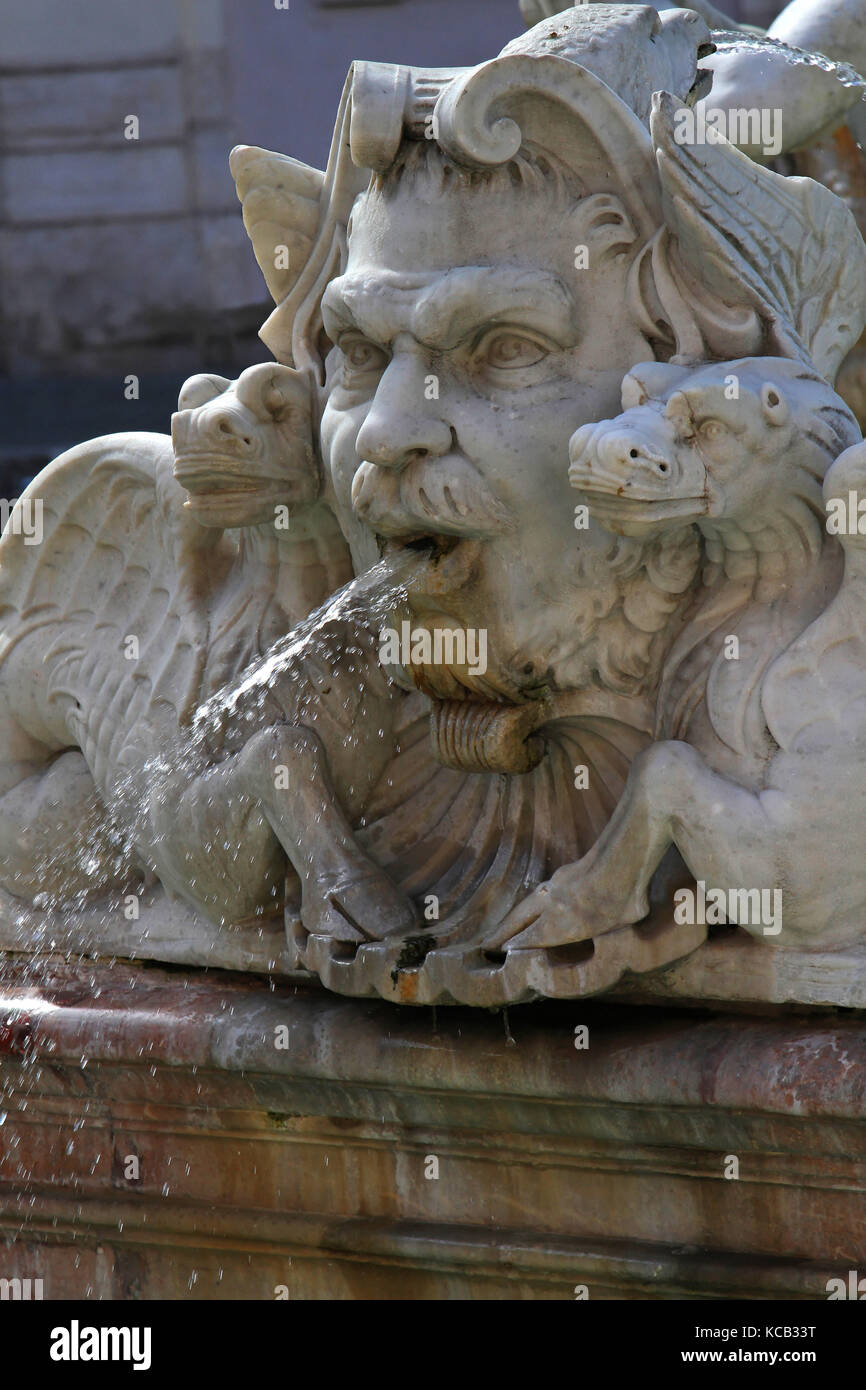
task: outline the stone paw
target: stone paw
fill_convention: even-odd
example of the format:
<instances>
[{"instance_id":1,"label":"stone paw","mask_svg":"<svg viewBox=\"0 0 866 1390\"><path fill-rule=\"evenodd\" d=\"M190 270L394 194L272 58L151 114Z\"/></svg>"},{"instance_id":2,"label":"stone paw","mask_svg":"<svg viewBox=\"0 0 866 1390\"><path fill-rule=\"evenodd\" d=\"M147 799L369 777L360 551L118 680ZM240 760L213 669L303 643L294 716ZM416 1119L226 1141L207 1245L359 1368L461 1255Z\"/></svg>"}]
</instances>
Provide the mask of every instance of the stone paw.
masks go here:
<instances>
[{"instance_id":1,"label":"stone paw","mask_svg":"<svg viewBox=\"0 0 866 1390\"><path fill-rule=\"evenodd\" d=\"M372 864L338 880L318 878L304 889L301 916L304 928L312 934L326 935L338 940L362 943L417 930L417 917L413 904L391 881L382 870Z\"/></svg>"},{"instance_id":2,"label":"stone paw","mask_svg":"<svg viewBox=\"0 0 866 1390\"><path fill-rule=\"evenodd\" d=\"M609 897L597 895L591 889L589 875L577 864L562 868L515 907L495 929L485 943L487 948L513 950L543 948L569 944L596 937L643 918L648 912L647 902L613 903Z\"/></svg>"}]
</instances>

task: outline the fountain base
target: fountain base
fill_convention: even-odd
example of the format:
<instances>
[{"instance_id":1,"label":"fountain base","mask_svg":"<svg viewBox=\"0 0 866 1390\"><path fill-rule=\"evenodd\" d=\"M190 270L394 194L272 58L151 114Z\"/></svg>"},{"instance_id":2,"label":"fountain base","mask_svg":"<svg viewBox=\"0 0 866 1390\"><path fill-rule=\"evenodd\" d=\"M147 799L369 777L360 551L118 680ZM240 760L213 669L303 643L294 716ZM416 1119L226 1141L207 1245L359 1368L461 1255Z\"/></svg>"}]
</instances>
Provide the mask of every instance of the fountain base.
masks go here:
<instances>
[{"instance_id":1,"label":"fountain base","mask_svg":"<svg viewBox=\"0 0 866 1390\"><path fill-rule=\"evenodd\" d=\"M826 1281L866 1262L860 1211L866 1168L862 1088L866 1065L866 1023L851 1018L725 1017L598 1003L538 1004L497 1017L471 1010L405 1010L242 976L124 964L19 961L5 962L0 1013L4 1092L0 1133L0 1276L43 1279L45 1299L520 1298L573 1299L583 1285L592 1299L826 1299Z\"/></svg>"}]
</instances>

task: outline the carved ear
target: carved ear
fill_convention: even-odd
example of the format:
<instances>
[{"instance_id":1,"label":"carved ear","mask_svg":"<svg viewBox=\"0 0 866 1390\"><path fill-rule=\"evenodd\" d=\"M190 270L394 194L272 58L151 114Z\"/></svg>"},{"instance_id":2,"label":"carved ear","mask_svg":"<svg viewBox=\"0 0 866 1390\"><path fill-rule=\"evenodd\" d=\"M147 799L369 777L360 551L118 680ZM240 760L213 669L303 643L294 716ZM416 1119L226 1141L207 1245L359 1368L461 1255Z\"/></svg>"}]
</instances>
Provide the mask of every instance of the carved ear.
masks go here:
<instances>
[{"instance_id":1,"label":"carved ear","mask_svg":"<svg viewBox=\"0 0 866 1390\"><path fill-rule=\"evenodd\" d=\"M281 421L292 412L296 412L301 408L308 411L310 400L310 382L306 374L276 364L268 379L263 383L261 399L262 404L275 421Z\"/></svg>"},{"instance_id":2,"label":"carved ear","mask_svg":"<svg viewBox=\"0 0 866 1390\"><path fill-rule=\"evenodd\" d=\"M346 225L355 197L369 185L370 169L355 167L349 144L352 112L353 65L340 102L327 169L324 173L278 154L244 146L233 151L230 162L244 210L244 222L276 306L258 334L280 363L312 370L320 384L324 379L321 333L321 297L328 282L344 268L346 252Z\"/></svg>"},{"instance_id":3,"label":"carved ear","mask_svg":"<svg viewBox=\"0 0 866 1390\"><path fill-rule=\"evenodd\" d=\"M309 258L320 219L320 200L325 178L322 172L281 154L255 147L238 146L230 153L230 167L243 208L243 220L266 284L276 304L280 304L295 285Z\"/></svg>"},{"instance_id":4,"label":"carved ear","mask_svg":"<svg viewBox=\"0 0 866 1390\"><path fill-rule=\"evenodd\" d=\"M207 374L197 374L188 379L181 388L178 398L178 410L183 411L201 406L223 394L231 384L230 379L215 375Z\"/></svg>"},{"instance_id":5,"label":"carved ear","mask_svg":"<svg viewBox=\"0 0 866 1390\"><path fill-rule=\"evenodd\" d=\"M276 422L282 420L289 411L294 402L287 393L283 391L278 379L272 379L262 396L262 404Z\"/></svg>"},{"instance_id":6,"label":"carved ear","mask_svg":"<svg viewBox=\"0 0 866 1390\"><path fill-rule=\"evenodd\" d=\"M692 414L688 400L684 392L676 391L668 401L664 413L665 417L671 421L679 432L686 435L692 432Z\"/></svg>"},{"instance_id":7,"label":"carved ear","mask_svg":"<svg viewBox=\"0 0 866 1390\"><path fill-rule=\"evenodd\" d=\"M765 382L761 389L760 397L762 412L766 421L771 425L780 426L788 419L790 412L788 402L777 385L772 382Z\"/></svg>"},{"instance_id":8,"label":"carved ear","mask_svg":"<svg viewBox=\"0 0 866 1390\"><path fill-rule=\"evenodd\" d=\"M678 366L667 363L650 362L636 365L625 377L622 384L622 406L624 410L645 404L649 400L665 400L672 388L686 377L691 369L682 365Z\"/></svg>"}]
</instances>

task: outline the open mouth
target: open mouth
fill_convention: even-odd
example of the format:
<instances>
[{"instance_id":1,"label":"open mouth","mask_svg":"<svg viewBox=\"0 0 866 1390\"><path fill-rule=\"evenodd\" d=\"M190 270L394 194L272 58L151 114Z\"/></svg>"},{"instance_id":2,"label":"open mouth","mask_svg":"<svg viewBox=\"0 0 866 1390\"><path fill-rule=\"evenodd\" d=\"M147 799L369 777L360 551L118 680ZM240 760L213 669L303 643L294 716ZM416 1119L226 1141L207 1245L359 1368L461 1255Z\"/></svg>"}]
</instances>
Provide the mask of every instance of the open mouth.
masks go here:
<instances>
[{"instance_id":1,"label":"open mouth","mask_svg":"<svg viewBox=\"0 0 866 1390\"><path fill-rule=\"evenodd\" d=\"M210 455L183 455L176 458L174 470L175 480L194 498L216 496L224 498L232 495L245 496L279 490L281 483L280 479L261 474L251 474L247 463L242 470L223 460L216 460ZM284 489L286 480L282 480Z\"/></svg>"},{"instance_id":2,"label":"open mouth","mask_svg":"<svg viewBox=\"0 0 866 1390\"><path fill-rule=\"evenodd\" d=\"M684 525L698 520L708 513L707 499L703 496L663 499L639 498L631 496L619 496L609 493L586 493L591 517L607 530L617 534L638 537L676 525Z\"/></svg>"},{"instance_id":3,"label":"open mouth","mask_svg":"<svg viewBox=\"0 0 866 1390\"><path fill-rule=\"evenodd\" d=\"M686 97L686 106L693 107L700 100L708 96L712 88L713 76L713 70L697 66L695 80ZM717 51L714 43L708 42L698 46L697 55L698 63L703 59L710 56Z\"/></svg>"},{"instance_id":4,"label":"open mouth","mask_svg":"<svg viewBox=\"0 0 866 1390\"><path fill-rule=\"evenodd\" d=\"M413 568L405 582L412 606L418 608L440 607L446 599L446 611L451 611L451 600L457 601L458 592L466 595L478 579L484 541L474 537L436 532L407 532L396 536L376 535L380 557L413 558ZM463 605L461 600L458 612L462 613Z\"/></svg>"},{"instance_id":5,"label":"open mouth","mask_svg":"<svg viewBox=\"0 0 866 1390\"><path fill-rule=\"evenodd\" d=\"M224 495L240 494L247 495L260 491L260 486L256 482L238 477L231 478L224 476L209 475L208 477L191 477L176 471L176 479L191 496Z\"/></svg>"},{"instance_id":6,"label":"open mouth","mask_svg":"<svg viewBox=\"0 0 866 1390\"><path fill-rule=\"evenodd\" d=\"M237 492L251 492L260 489L262 479L250 477L248 469L242 470L222 460L215 460L210 454L176 456L173 476L191 494L226 491Z\"/></svg>"},{"instance_id":7,"label":"open mouth","mask_svg":"<svg viewBox=\"0 0 866 1390\"><path fill-rule=\"evenodd\" d=\"M419 533L396 537L376 536L380 557L398 554L409 551L426 557L435 563L454 550L461 540L459 536L439 534Z\"/></svg>"},{"instance_id":8,"label":"open mouth","mask_svg":"<svg viewBox=\"0 0 866 1390\"><path fill-rule=\"evenodd\" d=\"M665 498L649 495L642 496L631 491L626 495L598 491L591 493L587 490L586 495L591 499L591 512L598 516L620 516L624 519L643 519L676 517L691 514L702 515L706 510L706 500L703 496L669 497Z\"/></svg>"}]
</instances>

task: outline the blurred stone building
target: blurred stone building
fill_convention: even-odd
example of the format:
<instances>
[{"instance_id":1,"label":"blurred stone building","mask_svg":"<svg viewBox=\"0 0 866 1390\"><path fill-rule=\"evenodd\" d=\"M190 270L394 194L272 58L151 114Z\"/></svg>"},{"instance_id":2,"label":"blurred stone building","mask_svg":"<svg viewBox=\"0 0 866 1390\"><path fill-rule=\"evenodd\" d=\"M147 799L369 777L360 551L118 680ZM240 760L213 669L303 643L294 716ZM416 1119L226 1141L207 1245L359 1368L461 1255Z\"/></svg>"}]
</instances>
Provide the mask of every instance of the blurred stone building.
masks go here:
<instances>
[{"instance_id":1,"label":"blurred stone building","mask_svg":"<svg viewBox=\"0 0 866 1390\"><path fill-rule=\"evenodd\" d=\"M267 0L0 0L0 29L4 35L0 100L0 315L0 371L17 376L38 373L89 375L110 371L193 370L211 358L229 361L259 323L264 286L246 240L228 167L228 153L234 143L263 143L320 165L327 157L330 126L349 63L354 56L449 63L486 57L520 27L517 5L504 0L413 0L402 4L350 6L292 0L284 10Z\"/></svg>"}]
</instances>

